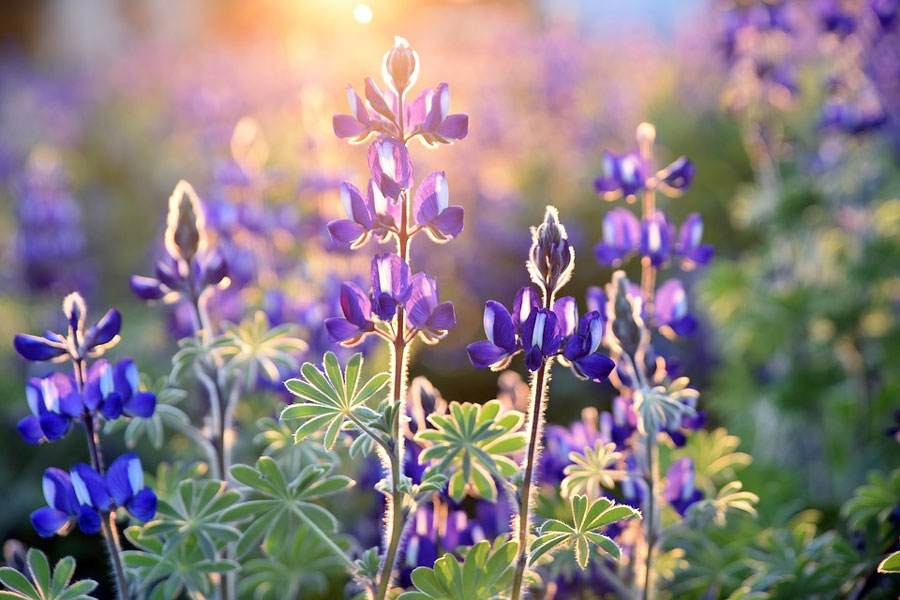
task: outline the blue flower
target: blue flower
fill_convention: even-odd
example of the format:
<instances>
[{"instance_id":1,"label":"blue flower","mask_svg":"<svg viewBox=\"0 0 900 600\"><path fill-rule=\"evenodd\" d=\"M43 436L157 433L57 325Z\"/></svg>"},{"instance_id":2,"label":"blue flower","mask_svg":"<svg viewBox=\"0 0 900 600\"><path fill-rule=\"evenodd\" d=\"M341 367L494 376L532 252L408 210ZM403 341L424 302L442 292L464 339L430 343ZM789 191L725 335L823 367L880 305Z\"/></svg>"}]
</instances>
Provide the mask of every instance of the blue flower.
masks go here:
<instances>
[{"instance_id":1,"label":"blue flower","mask_svg":"<svg viewBox=\"0 0 900 600\"><path fill-rule=\"evenodd\" d=\"M83 414L83 405L72 378L60 373L54 373L39 379L33 378L26 385L26 399L32 414L20 420L17 426L19 433L28 444L35 444L58 440L68 433L72 421Z\"/></svg>"},{"instance_id":2,"label":"blue flower","mask_svg":"<svg viewBox=\"0 0 900 600\"><path fill-rule=\"evenodd\" d=\"M595 247L595 256L600 265L617 267L622 264L625 257L638 250L641 237L641 226L636 216L630 210L620 207L609 211L604 217L602 225L603 241Z\"/></svg>"},{"instance_id":3,"label":"blue flower","mask_svg":"<svg viewBox=\"0 0 900 600\"><path fill-rule=\"evenodd\" d=\"M106 475L106 486L116 505L125 508L134 517L143 521L149 521L154 517L157 505L157 498L154 492L144 484L144 475L140 459L136 453L130 452L117 458L110 466Z\"/></svg>"},{"instance_id":4,"label":"blue flower","mask_svg":"<svg viewBox=\"0 0 900 600\"><path fill-rule=\"evenodd\" d=\"M522 335L522 347L525 353L526 366L531 371L537 371L546 359L556 355L559 350L562 341L562 337L559 327L559 320L556 314L551 310L542 308L532 312L523 326Z\"/></svg>"},{"instance_id":5,"label":"blue flower","mask_svg":"<svg viewBox=\"0 0 900 600\"><path fill-rule=\"evenodd\" d=\"M430 238L437 243L443 243L456 237L462 232L464 209L460 206L449 206L449 192L446 177L443 171L430 173L420 185L413 200L412 209L415 220L418 225L425 228Z\"/></svg>"},{"instance_id":6,"label":"blue flower","mask_svg":"<svg viewBox=\"0 0 900 600\"><path fill-rule=\"evenodd\" d=\"M325 327L330 338L334 341L349 346L360 342L366 334L374 331L374 323L371 318L371 303L369 298L355 283L346 282L341 285L340 292L340 305L344 317L334 317L325 319Z\"/></svg>"},{"instance_id":7,"label":"blue flower","mask_svg":"<svg viewBox=\"0 0 900 600\"><path fill-rule=\"evenodd\" d=\"M516 329L512 317L506 307L498 302L491 300L486 303L483 320L484 329L488 340L472 343L467 348L467 353L472 364L478 368L490 368L494 370L505 368L511 358L520 349L517 342Z\"/></svg>"},{"instance_id":8,"label":"blue flower","mask_svg":"<svg viewBox=\"0 0 900 600\"><path fill-rule=\"evenodd\" d=\"M48 468L44 473L42 486L47 506L34 511L30 517L32 525L41 537L48 538L57 535L66 535L76 522L83 533L92 534L99 532L101 525L101 518L96 509L89 505L82 504L79 500L69 474L59 468Z\"/></svg>"},{"instance_id":9,"label":"blue flower","mask_svg":"<svg viewBox=\"0 0 900 600\"><path fill-rule=\"evenodd\" d=\"M451 301L439 303L438 283L435 279L424 273L417 273L412 279L410 286L411 292L405 306L409 324L420 331L425 343L434 343L446 336L447 332L455 326L456 320L454 307Z\"/></svg>"},{"instance_id":10,"label":"blue flower","mask_svg":"<svg viewBox=\"0 0 900 600\"><path fill-rule=\"evenodd\" d=\"M84 404L91 411L99 410L102 415L108 419L113 420L124 414L130 417L150 418L155 410L156 398L153 393L141 391L139 387L139 375L135 363L130 359L124 359L112 367L107 360L97 360L88 371L84 394Z\"/></svg>"},{"instance_id":11,"label":"blue flower","mask_svg":"<svg viewBox=\"0 0 900 600\"><path fill-rule=\"evenodd\" d=\"M411 292L410 282L411 276L408 264L396 254L387 253L382 255L377 255L373 258L371 266L372 298L372 312L382 320L389 320L394 317L398 305L403 304L409 299Z\"/></svg>"},{"instance_id":12,"label":"blue flower","mask_svg":"<svg viewBox=\"0 0 900 600\"><path fill-rule=\"evenodd\" d=\"M675 248L676 254L681 257L683 268L691 268L695 266L708 264L714 254L714 249L712 245L701 243L703 228L703 221L700 213L691 213L681 226Z\"/></svg>"},{"instance_id":13,"label":"blue flower","mask_svg":"<svg viewBox=\"0 0 900 600\"><path fill-rule=\"evenodd\" d=\"M658 211L652 215L644 218L642 224L640 250L642 255L648 258L654 267L659 268L668 260L672 250L674 231L674 227L670 225L665 216L662 212Z\"/></svg>"}]
</instances>

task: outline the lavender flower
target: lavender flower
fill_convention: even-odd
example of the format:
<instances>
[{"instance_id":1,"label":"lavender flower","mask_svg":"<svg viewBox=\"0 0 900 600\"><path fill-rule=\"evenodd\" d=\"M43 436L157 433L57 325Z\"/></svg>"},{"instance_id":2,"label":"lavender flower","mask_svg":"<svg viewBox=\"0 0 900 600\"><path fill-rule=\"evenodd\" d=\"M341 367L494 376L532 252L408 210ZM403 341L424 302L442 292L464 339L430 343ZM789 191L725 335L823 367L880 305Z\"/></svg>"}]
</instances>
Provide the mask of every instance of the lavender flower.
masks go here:
<instances>
[{"instance_id":1,"label":"lavender flower","mask_svg":"<svg viewBox=\"0 0 900 600\"><path fill-rule=\"evenodd\" d=\"M412 208L416 223L427 230L429 237L437 243L443 243L458 236L463 231L463 208L459 206L450 206L448 185L444 171L430 173L420 185L414 198Z\"/></svg>"}]
</instances>

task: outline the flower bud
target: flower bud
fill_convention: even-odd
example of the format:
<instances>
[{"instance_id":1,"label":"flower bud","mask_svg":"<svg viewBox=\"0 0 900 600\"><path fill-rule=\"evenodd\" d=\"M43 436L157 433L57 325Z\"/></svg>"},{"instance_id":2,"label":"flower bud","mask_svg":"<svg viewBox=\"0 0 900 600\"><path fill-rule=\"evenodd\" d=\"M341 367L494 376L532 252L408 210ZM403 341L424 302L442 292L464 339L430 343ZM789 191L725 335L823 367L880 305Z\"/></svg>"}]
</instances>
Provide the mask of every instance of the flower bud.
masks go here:
<instances>
[{"instance_id":1,"label":"flower bud","mask_svg":"<svg viewBox=\"0 0 900 600\"><path fill-rule=\"evenodd\" d=\"M197 253L203 251L206 246L205 217L198 197L192 185L184 180L180 180L169 199L169 207L165 243L168 252L175 259L180 258L189 263Z\"/></svg>"},{"instance_id":2,"label":"flower bud","mask_svg":"<svg viewBox=\"0 0 900 600\"><path fill-rule=\"evenodd\" d=\"M382 75L385 81L397 94L402 96L408 88L415 84L419 70L419 60L417 52L410 49L408 41L399 36L395 36L395 46L385 54L382 67Z\"/></svg>"},{"instance_id":3,"label":"flower bud","mask_svg":"<svg viewBox=\"0 0 900 600\"><path fill-rule=\"evenodd\" d=\"M86 314L86 305L84 300L79 292L72 292L64 298L62 308L70 327L74 331L82 331L84 327L84 323Z\"/></svg>"},{"instance_id":4,"label":"flower bud","mask_svg":"<svg viewBox=\"0 0 900 600\"><path fill-rule=\"evenodd\" d=\"M531 228L532 236L532 244L527 265L529 273L533 282L541 287L550 297L564 285L571 277L574 266L574 250L569 243L565 227L560 223L557 208L548 205L545 214L544 221L540 226Z\"/></svg>"}]
</instances>

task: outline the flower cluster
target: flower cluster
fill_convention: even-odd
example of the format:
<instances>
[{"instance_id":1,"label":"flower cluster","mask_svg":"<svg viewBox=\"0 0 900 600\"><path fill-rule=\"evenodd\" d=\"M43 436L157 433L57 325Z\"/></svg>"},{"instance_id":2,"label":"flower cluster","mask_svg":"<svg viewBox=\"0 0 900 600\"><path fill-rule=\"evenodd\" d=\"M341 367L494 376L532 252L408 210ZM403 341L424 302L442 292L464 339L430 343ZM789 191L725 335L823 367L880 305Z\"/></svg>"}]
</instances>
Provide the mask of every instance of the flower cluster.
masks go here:
<instances>
[{"instance_id":1,"label":"flower cluster","mask_svg":"<svg viewBox=\"0 0 900 600\"><path fill-rule=\"evenodd\" d=\"M81 531L87 534L97 534L101 528L101 514L109 513L123 507L135 518L144 521L150 521L156 513L157 498L154 492L144 484L143 470L139 457L132 451L114 460L104 476L85 463L78 463L67 473L60 469L51 467L46 470L43 477L43 490L47 506L36 510L31 515L31 522L41 538L67 534L76 523Z\"/></svg>"},{"instance_id":2,"label":"flower cluster","mask_svg":"<svg viewBox=\"0 0 900 600\"><path fill-rule=\"evenodd\" d=\"M203 208L197 195L190 183L181 179L170 196L165 241L166 256L157 261L155 277L137 276L131 277L131 287L135 294L144 300L162 300L168 304L184 299L195 304L206 290L217 286L228 287L228 266L223 255L217 248L209 249Z\"/></svg>"}]
</instances>

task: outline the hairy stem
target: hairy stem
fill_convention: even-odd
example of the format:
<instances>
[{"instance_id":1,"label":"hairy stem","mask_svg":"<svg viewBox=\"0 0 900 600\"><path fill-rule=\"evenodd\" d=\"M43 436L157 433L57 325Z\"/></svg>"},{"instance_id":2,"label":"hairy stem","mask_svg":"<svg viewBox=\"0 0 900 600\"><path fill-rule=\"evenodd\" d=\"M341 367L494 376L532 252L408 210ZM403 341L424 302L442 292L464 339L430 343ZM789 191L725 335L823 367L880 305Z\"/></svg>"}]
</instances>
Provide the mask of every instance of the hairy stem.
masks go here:
<instances>
[{"instance_id":1,"label":"hairy stem","mask_svg":"<svg viewBox=\"0 0 900 600\"><path fill-rule=\"evenodd\" d=\"M654 582L653 577L653 553L656 542L656 495L658 476L658 450L656 446L654 434L649 433L645 441L646 449L648 494L644 512L645 516L644 522L645 528L644 536L646 543L645 570L642 596L643 600L648 600L653 597Z\"/></svg>"},{"instance_id":2,"label":"hairy stem","mask_svg":"<svg viewBox=\"0 0 900 600\"><path fill-rule=\"evenodd\" d=\"M115 512L102 509L101 529L106 543L110 561L115 578L117 595L120 600L128 600L128 585L121 557L121 547L115 522ZM85 406L82 418L84 426L89 450L92 468L101 475L105 475L105 469L101 452L98 433L95 429L93 416ZM84 360L74 360L73 364L77 389L79 394L83 396L86 377L86 365Z\"/></svg>"},{"instance_id":3,"label":"hairy stem","mask_svg":"<svg viewBox=\"0 0 900 600\"><path fill-rule=\"evenodd\" d=\"M528 546L530 529L531 493L541 436L544 400L550 361L544 360L533 378L529 424L528 423L529 437L528 447L524 465L524 475L520 497L520 502L518 518L518 531L517 535L519 545L517 563L514 577L511 600L518 600L522 593L524 575L528 565Z\"/></svg>"}]
</instances>

